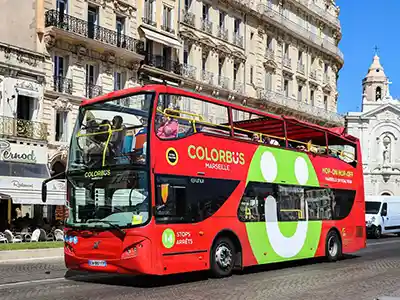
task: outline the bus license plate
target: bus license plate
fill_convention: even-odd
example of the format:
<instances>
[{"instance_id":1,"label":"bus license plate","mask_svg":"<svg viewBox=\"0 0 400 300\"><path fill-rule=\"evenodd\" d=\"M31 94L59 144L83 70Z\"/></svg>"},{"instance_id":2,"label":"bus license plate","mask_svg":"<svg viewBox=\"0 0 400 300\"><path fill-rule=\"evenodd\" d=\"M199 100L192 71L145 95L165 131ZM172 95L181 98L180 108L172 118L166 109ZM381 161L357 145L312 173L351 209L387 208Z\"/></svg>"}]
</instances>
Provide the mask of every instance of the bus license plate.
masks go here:
<instances>
[{"instance_id":1,"label":"bus license plate","mask_svg":"<svg viewBox=\"0 0 400 300\"><path fill-rule=\"evenodd\" d=\"M89 260L89 263L88 261L89 266L102 267L106 267L107 265L106 261L100 260Z\"/></svg>"}]
</instances>

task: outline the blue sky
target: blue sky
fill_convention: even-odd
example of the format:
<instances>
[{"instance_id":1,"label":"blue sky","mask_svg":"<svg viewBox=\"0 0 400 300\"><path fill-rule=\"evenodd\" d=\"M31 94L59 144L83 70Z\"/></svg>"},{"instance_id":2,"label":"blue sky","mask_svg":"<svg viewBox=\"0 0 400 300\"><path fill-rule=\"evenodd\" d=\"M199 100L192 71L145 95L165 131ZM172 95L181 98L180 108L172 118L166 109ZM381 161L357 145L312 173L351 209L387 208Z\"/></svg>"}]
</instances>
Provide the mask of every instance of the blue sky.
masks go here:
<instances>
[{"instance_id":1,"label":"blue sky","mask_svg":"<svg viewBox=\"0 0 400 300\"><path fill-rule=\"evenodd\" d=\"M343 36L339 46L345 57L344 67L340 70L339 75L338 88L339 92L338 107L338 113L344 113L350 111L360 111L361 107L361 94L362 90L361 81L366 75L373 58L375 45L379 48L378 53L386 74L393 83L390 87L391 95L397 99L400 95L400 63L399 54L400 40L399 42L400 27L399 22L400 0L384 0L380 1L364 0L336 0L336 4L340 6L340 13L339 18L341 22Z\"/></svg>"}]
</instances>

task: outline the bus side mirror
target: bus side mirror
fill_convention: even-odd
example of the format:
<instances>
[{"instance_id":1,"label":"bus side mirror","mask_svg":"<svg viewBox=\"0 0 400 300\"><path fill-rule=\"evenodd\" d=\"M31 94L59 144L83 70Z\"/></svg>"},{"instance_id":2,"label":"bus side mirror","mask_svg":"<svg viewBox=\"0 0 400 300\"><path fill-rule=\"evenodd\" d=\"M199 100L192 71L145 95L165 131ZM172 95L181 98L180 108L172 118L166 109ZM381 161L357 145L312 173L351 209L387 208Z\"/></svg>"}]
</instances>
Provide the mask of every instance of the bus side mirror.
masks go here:
<instances>
[{"instance_id":1,"label":"bus side mirror","mask_svg":"<svg viewBox=\"0 0 400 300\"><path fill-rule=\"evenodd\" d=\"M42 195L42 201L44 204L47 200L47 182L43 182L42 185L42 191L41 189Z\"/></svg>"}]
</instances>

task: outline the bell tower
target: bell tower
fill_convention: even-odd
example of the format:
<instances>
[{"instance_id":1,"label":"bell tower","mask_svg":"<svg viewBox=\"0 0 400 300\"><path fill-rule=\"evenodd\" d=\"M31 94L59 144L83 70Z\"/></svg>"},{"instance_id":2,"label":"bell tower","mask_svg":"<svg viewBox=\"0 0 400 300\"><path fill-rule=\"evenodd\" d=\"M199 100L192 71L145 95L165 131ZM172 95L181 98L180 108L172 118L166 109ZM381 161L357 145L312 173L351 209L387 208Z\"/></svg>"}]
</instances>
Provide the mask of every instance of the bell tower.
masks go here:
<instances>
[{"instance_id":1,"label":"bell tower","mask_svg":"<svg viewBox=\"0 0 400 300\"><path fill-rule=\"evenodd\" d=\"M388 85L389 83L388 79L380 62L379 55L375 54L373 61L369 68L368 72L366 76L362 82L363 91L362 98L362 111L366 112L382 104L387 97L390 97Z\"/></svg>"}]
</instances>

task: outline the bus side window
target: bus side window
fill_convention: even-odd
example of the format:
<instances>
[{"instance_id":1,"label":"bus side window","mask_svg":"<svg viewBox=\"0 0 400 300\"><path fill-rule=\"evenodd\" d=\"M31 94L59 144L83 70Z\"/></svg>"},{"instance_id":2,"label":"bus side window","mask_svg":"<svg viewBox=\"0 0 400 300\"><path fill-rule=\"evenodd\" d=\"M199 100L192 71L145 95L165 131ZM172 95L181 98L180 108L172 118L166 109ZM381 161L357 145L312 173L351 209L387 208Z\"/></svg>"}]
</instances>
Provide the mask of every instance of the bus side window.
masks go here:
<instances>
[{"instance_id":1,"label":"bus side window","mask_svg":"<svg viewBox=\"0 0 400 300\"><path fill-rule=\"evenodd\" d=\"M220 179L202 178L181 176L163 175L156 175L156 221L164 223L190 223L199 222L211 216L222 206L232 193L240 181Z\"/></svg>"}]
</instances>

